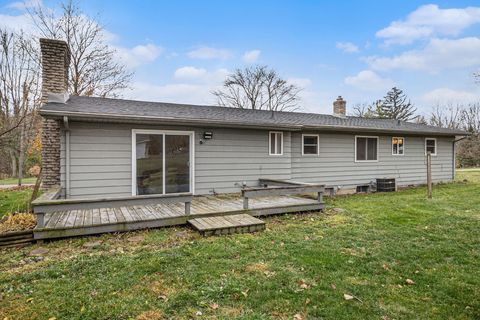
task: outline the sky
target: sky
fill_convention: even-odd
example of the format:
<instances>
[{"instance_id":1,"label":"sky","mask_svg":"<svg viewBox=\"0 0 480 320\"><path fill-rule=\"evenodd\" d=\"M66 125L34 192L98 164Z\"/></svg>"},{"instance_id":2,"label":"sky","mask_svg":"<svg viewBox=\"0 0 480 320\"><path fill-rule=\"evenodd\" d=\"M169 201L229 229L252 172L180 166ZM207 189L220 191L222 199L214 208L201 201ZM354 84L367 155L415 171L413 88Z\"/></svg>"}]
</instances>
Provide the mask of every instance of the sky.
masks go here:
<instances>
[{"instance_id":1,"label":"sky","mask_svg":"<svg viewBox=\"0 0 480 320\"><path fill-rule=\"evenodd\" d=\"M369 103L383 97L392 86L403 89L421 114L428 114L433 106L480 101L480 83L476 83L473 74L480 69L480 1L439 1L431 2L402 0L398 1L281 1L267 0L217 1L213 0L195 1L154 1L85 0L78 2L85 13L100 20L105 27L105 41L117 51L115 58L124 63L134 74L130 88L122 93L124 98L170 102L200 104L215 104L216 100L210 92L219 88L226 76L237 68L258 65L266 65L276 70L283 78L301 87L301 111L309 112L332 113L332 101L340 94L347 102L347 110L360 103ZM56 10L58 1L29 0L25 2L0 0L0 24L13 29L32 29L26 10L33 5L39 5Z\"/></svg>"}]
</instances>

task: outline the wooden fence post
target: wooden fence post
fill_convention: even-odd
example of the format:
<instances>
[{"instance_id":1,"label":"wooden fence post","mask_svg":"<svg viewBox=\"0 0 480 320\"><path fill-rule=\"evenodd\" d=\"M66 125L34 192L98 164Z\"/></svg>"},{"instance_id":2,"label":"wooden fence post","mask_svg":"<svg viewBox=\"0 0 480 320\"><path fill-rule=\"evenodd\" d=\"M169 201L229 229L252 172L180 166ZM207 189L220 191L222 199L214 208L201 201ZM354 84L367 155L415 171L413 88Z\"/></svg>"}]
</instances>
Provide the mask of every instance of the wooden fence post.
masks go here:
<instances>
[{"instance_id":1,"label":"wooden fence post","mask_svg":"<svg viewBox=\"0 0 480 320\"><path fill-rule=\"evenodd\" d=\"M427 152L427 195L430 200L432 197L432 171L431 164L432 166L431 152Z\"/></svg>"}]
</instances>

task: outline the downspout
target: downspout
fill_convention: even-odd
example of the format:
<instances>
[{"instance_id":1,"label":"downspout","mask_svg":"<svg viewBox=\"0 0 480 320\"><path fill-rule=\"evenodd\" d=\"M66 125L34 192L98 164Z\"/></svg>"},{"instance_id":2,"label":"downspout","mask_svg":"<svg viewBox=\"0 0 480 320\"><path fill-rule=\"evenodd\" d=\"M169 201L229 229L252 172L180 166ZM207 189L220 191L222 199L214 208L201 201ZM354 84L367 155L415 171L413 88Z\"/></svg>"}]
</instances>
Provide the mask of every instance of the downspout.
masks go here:
<instances>
[{"instance_id":1,"label":"downspout","mask_svg":"<svg viewBox=\"0 0 480 320\"><path fill-rule=\"evenodd\" d=\"M70 131L68 117L64 115L63 120L65 132L65 198L68 199L70 198Z\"/></svg>"}]
</instances>

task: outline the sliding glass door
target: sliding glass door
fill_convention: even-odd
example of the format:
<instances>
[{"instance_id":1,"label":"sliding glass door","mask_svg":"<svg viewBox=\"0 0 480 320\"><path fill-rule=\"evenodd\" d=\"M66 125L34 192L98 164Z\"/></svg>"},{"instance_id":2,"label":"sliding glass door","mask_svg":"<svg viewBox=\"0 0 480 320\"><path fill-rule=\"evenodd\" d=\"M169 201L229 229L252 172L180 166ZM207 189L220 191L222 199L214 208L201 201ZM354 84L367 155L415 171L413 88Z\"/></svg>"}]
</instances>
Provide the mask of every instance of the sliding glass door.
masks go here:
<instances>
[{"instance_id":1,"label":"sliding glass door","mask_svg":"<svg viewBox=\"0 0 480 320\"><path fill-rule=\"evenodd\" d=\"M134 157L132 157L134 170L134 184L132 190L133 195L185 193L192 192L192 169L191 165L193 133L179 133L172 131L140 130L133 130L134 153Z\"/></svg>"}]
</instances>

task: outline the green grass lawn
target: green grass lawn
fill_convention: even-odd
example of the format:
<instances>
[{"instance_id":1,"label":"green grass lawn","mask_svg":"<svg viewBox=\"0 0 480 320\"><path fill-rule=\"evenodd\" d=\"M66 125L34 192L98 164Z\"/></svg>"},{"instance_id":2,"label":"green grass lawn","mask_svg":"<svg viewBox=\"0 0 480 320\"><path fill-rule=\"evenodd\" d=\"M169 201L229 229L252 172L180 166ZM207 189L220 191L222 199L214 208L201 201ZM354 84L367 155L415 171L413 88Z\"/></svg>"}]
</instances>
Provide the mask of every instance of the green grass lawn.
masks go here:
<instances>
[{"instance_id":1,"label":"green grass lawn","mask_svg":"<svg viewBox=\"0 0 480 320\"><path fill-rule=\"evenodd\" d=\"M9 178L7 179L1 179L0 181L0 185L17 185L18 183L18 178ZM22 184L35 184L37 178L35 177L29 177L27 178L23 178L22 180Z\"/></svg>"},{"instance_id":2,"label":"green grass lawn","mask_svg":"<svg viewBox=\"0 0 480 320\"><path fill-rule=\"evenodd\" d=\"M392 194L356 195L327 200L328 208L337 207L345 211L281 216L266 218L267 230L263 233L204 238L186 228L167 228L149 231L51 242L43 245L49 252L41 262L27 256L28 252L40 245L8 251L0 255L0 319L160 319L164 318L187 319L293 319L349 319L480 319L480 172L459 172L459 179L469 181L435 186L433 199L427 201L425 188L408 189ZM91 249L83 247L84 242L102 240L99 248ZM145 236L141 243L127 240L134 235ZM345 301L344 293L357 298ZM415 284L406 284L410 278Z\"/></svg>"},{"instance_id":3,"label":"green grass lawn","mask_svg":"<svg viewBox=\"0 0 480 320\"><path fill-rule=\"evenodd\" d=\"M32 188L22 188L18 190L6 190L0 189L0 219L5 215L9 213L20 212L25 212L28 208L28 203L30 200L32 192Z\"/></svg>"},{"instance_id":4,"label":"green grass lawn","mask_svg":"<svg viewBox=\"0 0 480 320\"><path fill-rule=\"evenodd\" d=\"M480 183L480 168L469 168L467 169L458 169L457 172L456 177L457 181L462 181L466 179L468 181L473 182Z\"/></svg>"}]
</instances>

